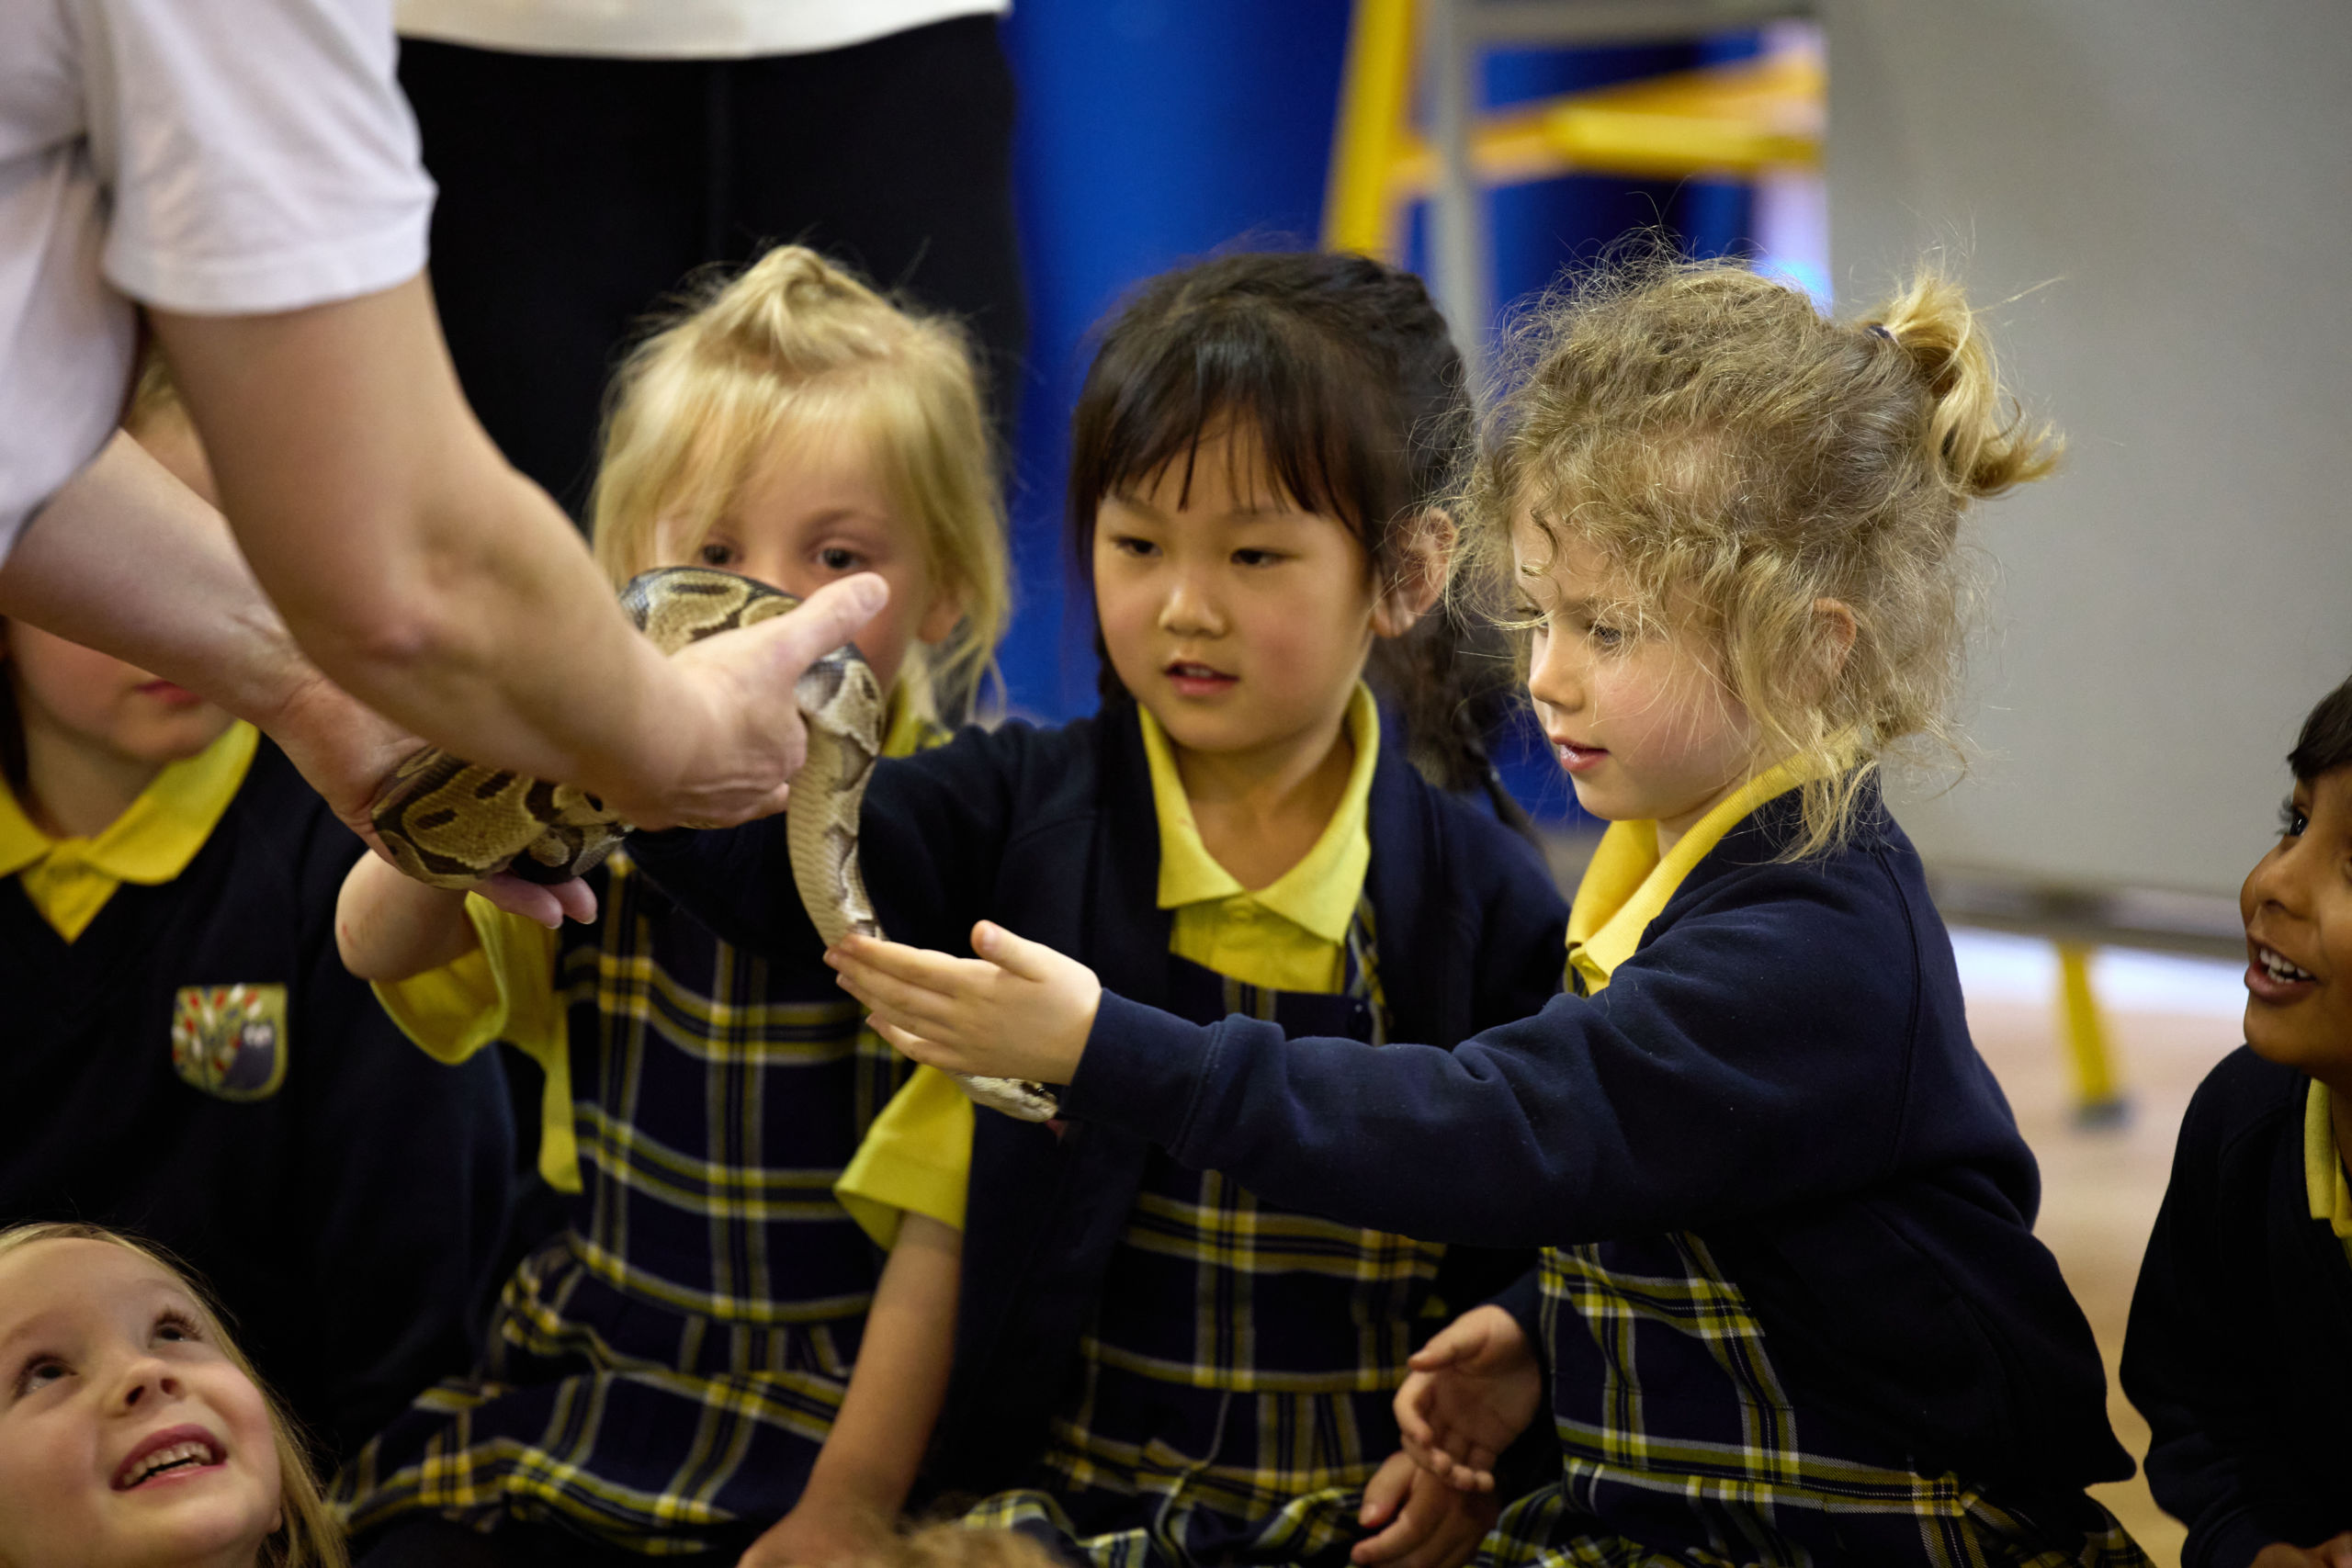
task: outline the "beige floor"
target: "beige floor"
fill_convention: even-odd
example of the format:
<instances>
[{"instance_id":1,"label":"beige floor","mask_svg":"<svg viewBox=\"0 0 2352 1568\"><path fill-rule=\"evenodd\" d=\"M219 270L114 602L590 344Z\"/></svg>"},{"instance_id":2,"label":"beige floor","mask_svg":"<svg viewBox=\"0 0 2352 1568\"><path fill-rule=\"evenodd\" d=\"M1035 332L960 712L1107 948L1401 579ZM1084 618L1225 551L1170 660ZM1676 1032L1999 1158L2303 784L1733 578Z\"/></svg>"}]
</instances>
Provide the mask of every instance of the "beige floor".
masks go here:
<instances>
[{"instance_id":1,"label":"beige floor","mask_svg":"<svg viewBox=\"0 0 2352 1568\"><path fill-rule=\"evenodd\" d=\"M2131 1120L2120 1128L2088 1129L2076 1126L2055 998L2054 964L2041 943L1962 931L1956 934L1974 1039L1997 1075L2041 1162L2045 1190L2038 1233L2056 1254L2099 1339L2110 1379L2110 1410L2118 1433L2137 1459L2144 1450L2147 1429L2113 1382L2140 1257L2165 1186L2177 1126L2190 1095L2209 1068L2238 1043L2233 967L2210 962L2120 957L2104 960L2094 974L2115 1055L2132 1100ZM2156 1509L2141 1479L2098 1492L2158 1563L2177 1568L2184 1529Z\"/></svg>"}]
</instances>

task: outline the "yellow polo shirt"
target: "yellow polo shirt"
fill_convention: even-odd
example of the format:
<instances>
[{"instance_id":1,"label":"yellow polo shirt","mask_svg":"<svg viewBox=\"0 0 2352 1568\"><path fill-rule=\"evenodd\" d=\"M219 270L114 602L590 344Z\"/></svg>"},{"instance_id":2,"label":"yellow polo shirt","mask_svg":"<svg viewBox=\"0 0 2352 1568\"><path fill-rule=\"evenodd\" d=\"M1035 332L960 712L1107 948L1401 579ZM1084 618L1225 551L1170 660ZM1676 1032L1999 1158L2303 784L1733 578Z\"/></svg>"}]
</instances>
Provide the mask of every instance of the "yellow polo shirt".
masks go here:
<instances>
[{"instance_id":1,"label":"yellow polo shirt","mask_svg":"<svg viewBox=\"0 0 2352 1568\"><path fill-rule=\"evenodd\" d=\"M1351 696L1344 723L1355 754L1342 798L1308 852L1272 885L1249 891L1206 851L1165 732L1147 709L1138 709L1160 841L1157 907L1172 911L1170 953L1243 983L1304 993L1337 993L1345 982L1345 939L1359 899L1371 855L1368 829L1369 794L1379 754L1380 717L1369 690L1360 684ZM878 1245L894 1244L903 1213L920 1213L960 1230L965 1216L974 1121L973 1104L945 1074L922 1066L886 1107L833 1190L837 1197Z\"/></svg>"},{"instance_id":2,"label":"yellow polo shirt","mask_svg":"<svg viewBox=\"0 0 2352 1568\"><path fill-rule=\"evenodd\" d=\"M2304 1144L2307 1198L2311 1218L2326 1221L2352 1258L2352 1185L2348 1185L2332 1120L2332 1090L2314 1079L2310 1085L2306 1100Z\"/></svg>"},{"instance_id":3,"label":"yellow polo shirt","mask_svg":"<svg viewBox=\"0 0 2352 1568\"><path fill-rule=\"evenodd\" d=\"M127 810L96 837L53 840L36 826L6 785L0 784L0 876L17 875L36 909L69 944L80 936L122 883L155 886L176 879L206 842L244 781L258 745L258 731L239 720L198 755L165 764Z\"/></svg>"},{"instance_id":4,"label":"yellow polo shirt","mask_svg":"<svg viewBox=\"0 0 2352 1568\"><path fill-rule=\"evenodd\" d=\"M541 1176L559 1191L579 1192L582 1186L574 1132L567 1010L554 985L560 934L532 920L503 911L476 893L468 895L464 907L479 945L454 962L401 981L374 983L372 988L390 1017L415 1044L440 1061L456 1064L503 1038L537 1063L543 1071L542 1123L538 1165ZM903 700L904 683L894 687L882 755L899 758L922 749L944 733L912 703Z\"/></svg>"},{"instance_id":5,"label":"yellow polo shirt","mask_svg":"<svg viewBox=\"0 0 2352 1568\"><path fill-rule=\"evenodd\" d=\"M1784 762L1753 778L1696 822L1662 858L1658 852L1657 823L1647 819L1617 821L1607 829L1580 881L1567 924L1568 965L1584 982L1588 995L1605 989L1615 967L1633 954L1645 932L1691 871L1734 827L1765 803L1798 786L1802 776Z\"/></svg>"}]
</instances>

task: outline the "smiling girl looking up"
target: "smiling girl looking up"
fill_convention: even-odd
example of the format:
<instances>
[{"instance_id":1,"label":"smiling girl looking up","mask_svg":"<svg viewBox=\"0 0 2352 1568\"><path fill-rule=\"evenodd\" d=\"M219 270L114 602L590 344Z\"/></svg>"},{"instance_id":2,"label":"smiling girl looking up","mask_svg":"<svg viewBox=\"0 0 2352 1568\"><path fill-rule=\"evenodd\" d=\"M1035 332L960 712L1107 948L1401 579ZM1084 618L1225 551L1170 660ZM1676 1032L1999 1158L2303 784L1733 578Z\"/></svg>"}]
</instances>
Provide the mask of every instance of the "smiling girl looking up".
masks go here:
<instances>
[{"instance_id":1,"label":"smiling girl looking up","mask_svg":"<svg viewBox=\"0 0 2352 1568\"><path fill-rule=\"evenodd\" d=\"M1218 1170L1273 1201L1422 1238L1544 1247L1542 1269L1503 1303L1476 1307L1424 1348L1397 1402L1403 1433L1432 1474L1489 1487L1494 1457L1548 1402L1561 1460L1557 1483L1512 1506L1481 1552L1489 1562L2139 1562L2139 1552L2082 1488L2131 1472L2108 1427L2098 1349L2052 1258L2032 1235L2037 1169L1967 1030L1952 955L1914 852L1878 798L1879 760L1905 738L1940 736L1960 641L1957 528L1968 503L2044 472L2054 450L2003 399L1980 325L1953 288L1925 280L1857 325L1825 320L1804 295L1732 265L1659 264L1605 278L1545 314L1471 493L1471 553L1499 563L1528 648L1528 692L1583 805L1611 821L1577 892L1567 933L1573 993L1449 1051L1308 1038L1252 1017L1186 1021L1001 929L978 931L978 961L852 941L837 961L888 1036L927 1063L1063 1083L1062 1112L1088 1135L1150 1139L1187 1169Z\"/></svg>"},{"instance_id":2,"label":"smiling girl looking up","mask_svg":"<svg viewBox=\"0 0 2352 1568\"><path fill-rule=\"evenodd\" d=\"M546 1072L540 1172L571 1200L565 1226L519 1263L500 1300L481 1368L428 1392L345 1471L340 1489L371 1563L605 1562L824 1563L876 1542L913 1480L916 1455L876 1451L869 1415L921 1399L896 1382L915 1360L888 1351L892 1333L928 1288L954 1293L953 1235L928 1247L920 1224L888 1272L830 1190L904 1067L868 1036L809 946L767 960L723 944L646 880L626 847L590 877L600 917L558 933L366 861L345 885L338 930L344 956L423 1048L454 1061L505 1038ZM889 602L856 638L891 703L886 752L898 755L947 738L936 718L991 660L1009 598L1000 491L974 366L959 329L908 314L813 252L788 245L718 285L634 353L617 382L594 503L595 551L616 586L658 565L723 567L805 598L835 579L870 570L889 583Z\"/></svg>"},{"instance_id":3,"label":"smiling girl looking up","mask_svg":"<svg viewBox=\"0 0 2352 1568\"><path fill-rule=\"evenodd\" d=\"M324 1505L290 1425L205 1300L176 1269L142 1246L93 1225L38 1223L0 1231L0 1560L16 1568L344 1568L343 1535Z\"/></svg>"},{"instance_id":4,"label":"smiling girl looking up","mask_svg":"<svg viewBox=\"0 0 2352 1568\"><path fill-rule=\"evenodd\" d=\"M875 770L861 829L861 857L884 929L920 942L956 943L983 917L1071 954L1129 993L1204 1024L1237 1009L1308 1033L1450 1041L1533 1009L1557 987L1563 908L1532 849L1491 815L1426 784L1406 754L1407 733L1363 683L1376 648L1408 637L1438 596L1471 419L1446 324L1416 278L1358 256L1242 254L1148 283L1108 326L1073 414L1070 523L1100 624L1106 699L1099 716L1053 730L1014 725ZM1390 1402L1412 1349L1445 1313L1509 1283L1528 1258L1427 1244L1270 1201L1238 1180L1185 1168L1136 1138L1093 1126L1057 1130L974 1111L950 1080L920 1074L894 1101L842 1182L842 1197L884 1241L928 1221L961 1234L961 1311L936 1318L932 1350L955 1377L933 1450L938 1487L987 1496L967 1518L1036 1531L1064 1552L1108 1564L1459 1562L1483 1531L1492 1503L1437 1486L1399 1452ZM802 927L779 828L669 839L653 870L725 932L765 922L771 946ZM908 1410L902 1444L922 1452L933 1412Z\"/></svg>"}]
</instances>

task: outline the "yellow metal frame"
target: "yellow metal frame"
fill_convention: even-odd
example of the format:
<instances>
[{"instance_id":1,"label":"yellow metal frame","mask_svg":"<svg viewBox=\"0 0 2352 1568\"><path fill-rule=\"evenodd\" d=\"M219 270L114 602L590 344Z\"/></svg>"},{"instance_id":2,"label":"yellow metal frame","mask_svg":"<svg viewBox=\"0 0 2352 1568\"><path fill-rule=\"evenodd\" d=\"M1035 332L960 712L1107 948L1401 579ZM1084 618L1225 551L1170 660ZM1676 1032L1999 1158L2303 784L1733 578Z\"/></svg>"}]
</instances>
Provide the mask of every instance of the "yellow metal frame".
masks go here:
<instances>
[{"instance_id":1,"label":"yellow metal frame","mask_svg":"<svg viewBox=\"0 0 2352 1568\"><path fill-rule=\"evenodd\" d=\"M2075 1083L2077 1121L2088 1124L2110 1123L2121 1120L2128 1111L2128 1099L2120 1085L2110 1043L2089 977L2092 949L2083 944L2063 942L2056 944L2060 966L2061 998L2065 1036Z\"/></svg>"},{"instance_id":2,"label":"yellow metal frame","mask_svg":"<svg viewBox=\"0 0 2352 1568\"><path fill-rule=\"evenodd\" d=\"M1582 171L1667 179L1700 175L1752 177L1769 169L1818 167L1826 125L1826 77L1817 55L1793 51L1548 99L1479 118L1470 130L1472 173L1483 186L1504 186ZM1324 220L1325 245L1399 260L1407 204L1430 195L1440 176L1438 155L1411 122L1417 10L1414 0L1355 0Z\"/></svg>"}]
</instances>

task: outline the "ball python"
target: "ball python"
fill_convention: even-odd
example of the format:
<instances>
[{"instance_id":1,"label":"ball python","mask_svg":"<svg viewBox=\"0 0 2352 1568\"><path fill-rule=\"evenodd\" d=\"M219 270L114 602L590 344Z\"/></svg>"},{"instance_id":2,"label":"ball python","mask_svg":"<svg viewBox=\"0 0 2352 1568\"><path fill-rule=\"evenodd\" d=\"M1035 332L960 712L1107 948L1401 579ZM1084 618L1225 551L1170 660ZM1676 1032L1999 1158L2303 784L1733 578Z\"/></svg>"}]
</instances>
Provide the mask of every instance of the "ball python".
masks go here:
<instances>
[{"instance_id":1,"label":"ball python","mask_svg":"<svg viewBox=\"0 0 2352 1568\"><path fill-rule=\"evenodd\" d=\"M370 807L371 820L395 864L410 876L436 886L460 889L503 870L544 885L586 874L632 830L590 792L463 761L435 747L407 759ZM786 823L789 857L800 898L821 939L830 946L850 933L882 936L858 863L858 834L863 796L883 744L888 705L872 669L851 644L814 662L799 679L795 693L808 728L807 761L792 783ZM667 655L707 636L761 622L797 606L797 598L738 574L705 568L670 568L641 574L624 588L620 602L634 624ZM974 1101L1023 1120L1042 1122L1058 1113L1053 1093L1032 1080L952 1075Z\"/></svg>"}]
</instances>

